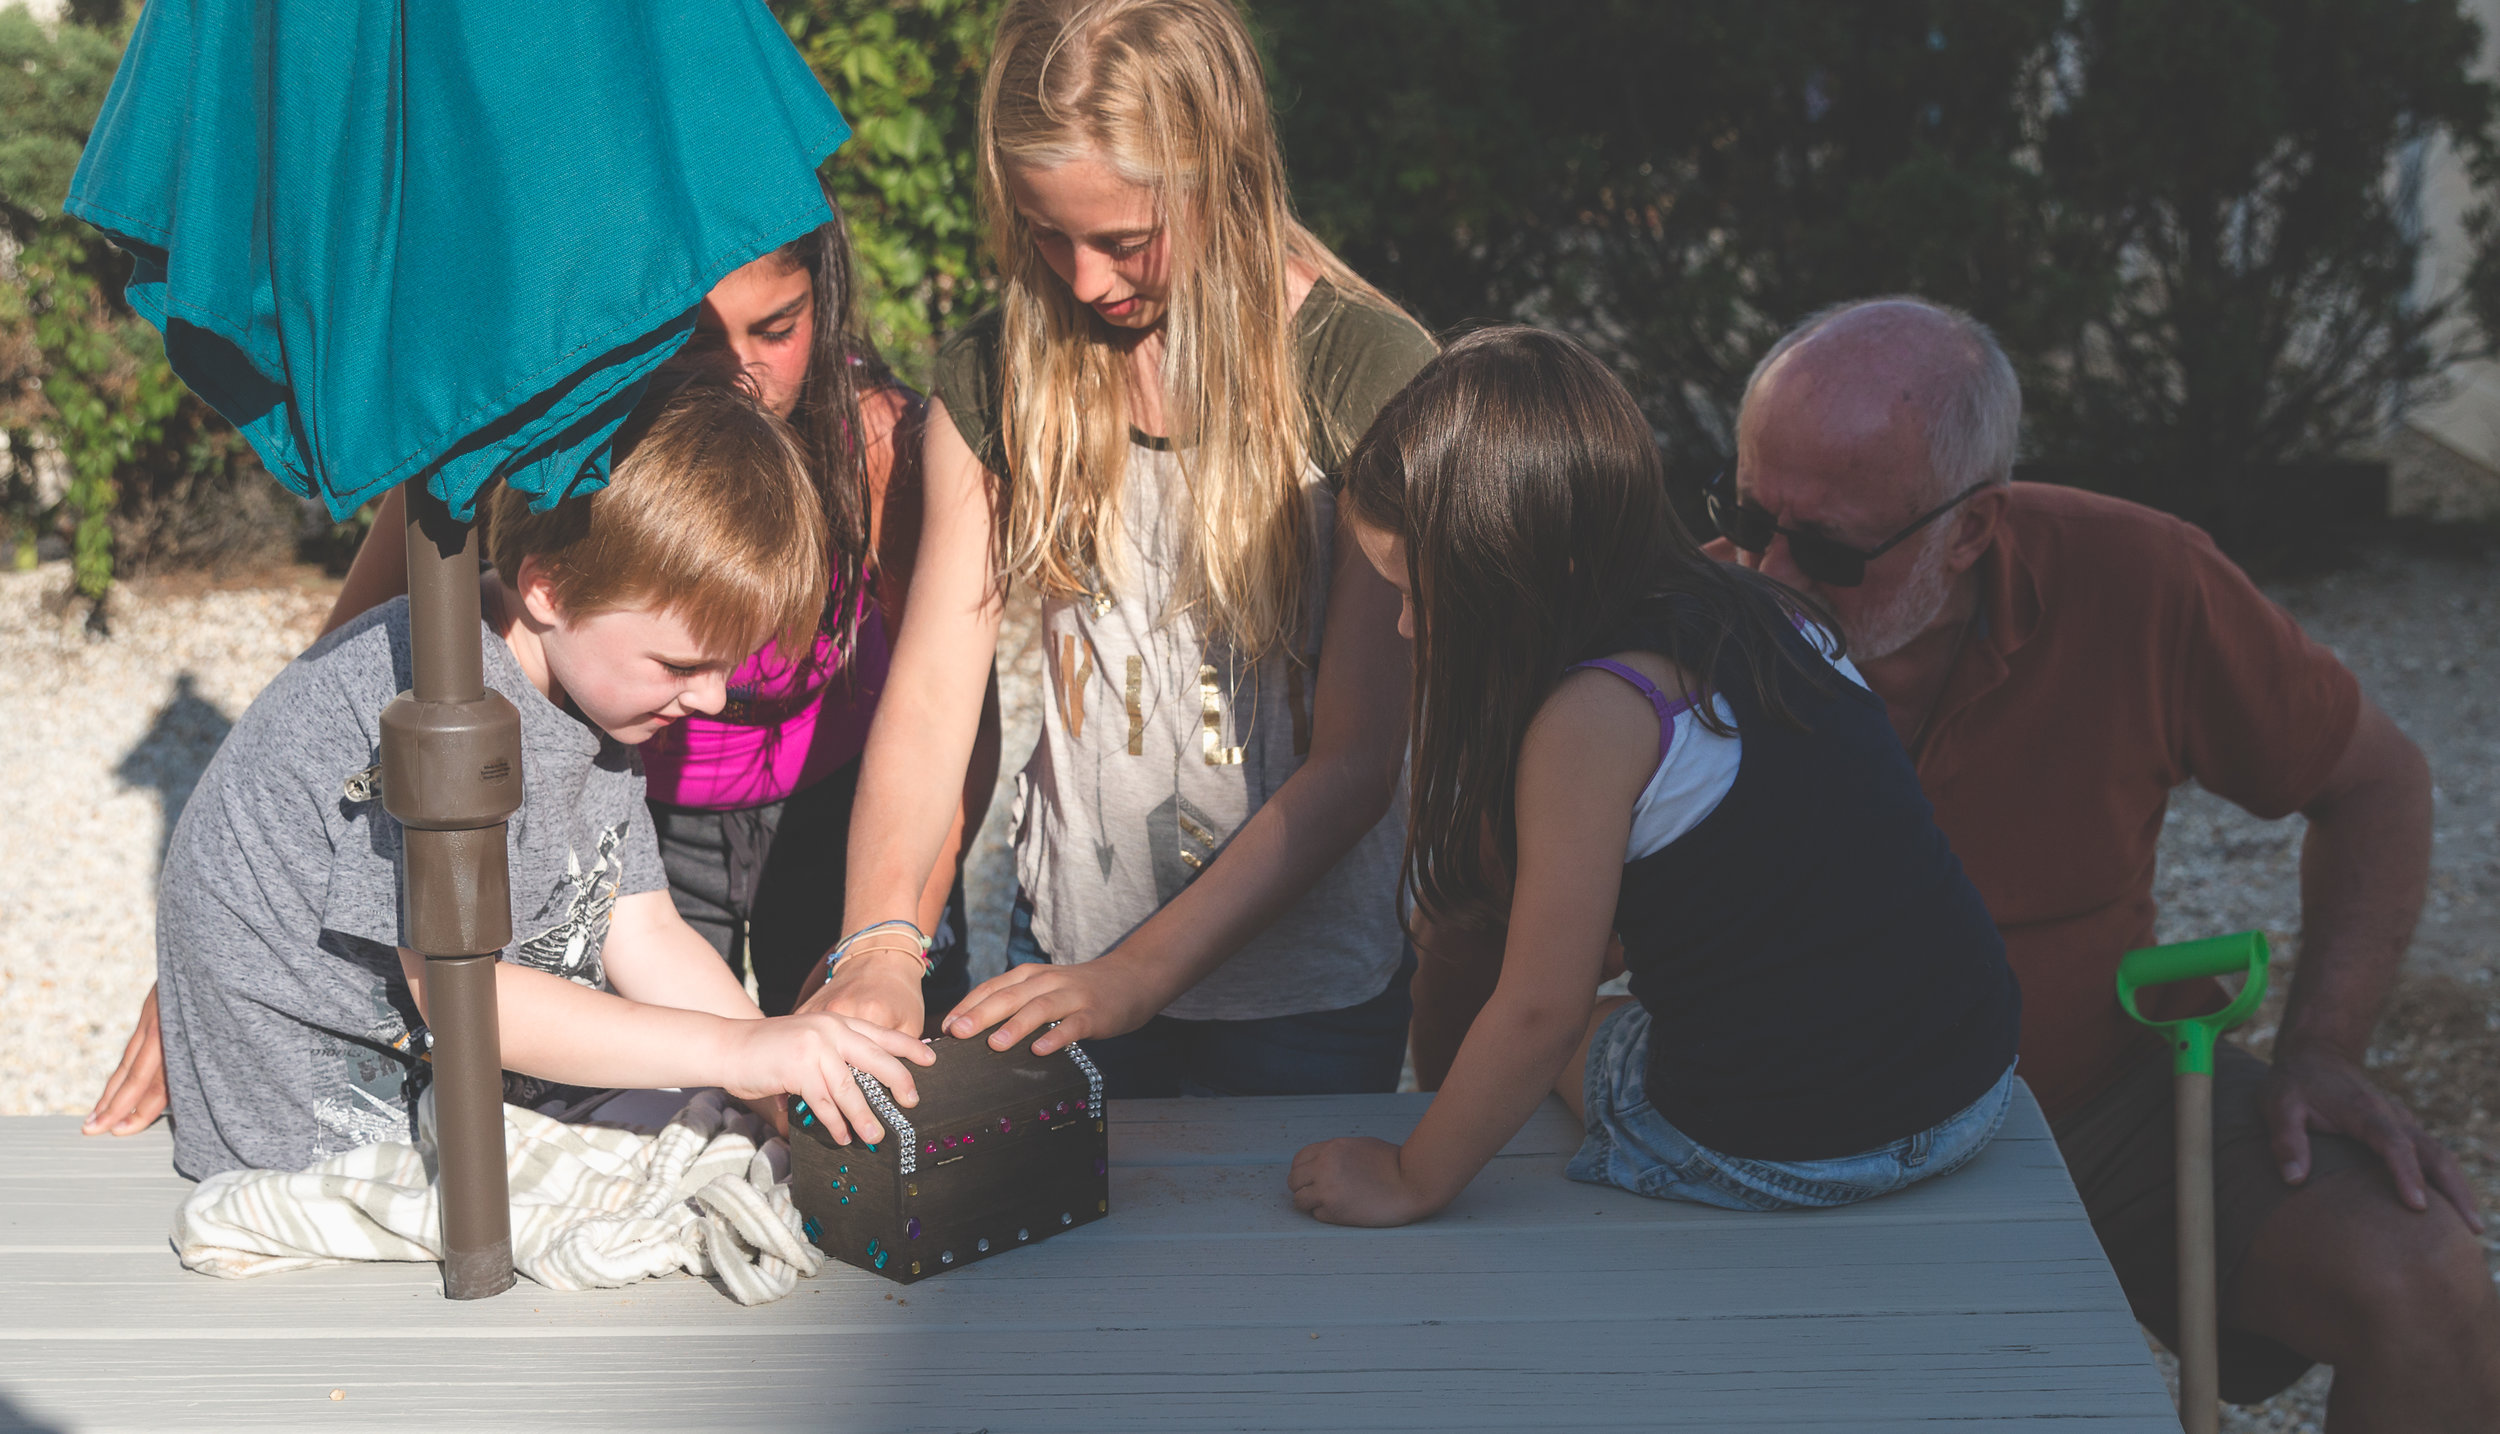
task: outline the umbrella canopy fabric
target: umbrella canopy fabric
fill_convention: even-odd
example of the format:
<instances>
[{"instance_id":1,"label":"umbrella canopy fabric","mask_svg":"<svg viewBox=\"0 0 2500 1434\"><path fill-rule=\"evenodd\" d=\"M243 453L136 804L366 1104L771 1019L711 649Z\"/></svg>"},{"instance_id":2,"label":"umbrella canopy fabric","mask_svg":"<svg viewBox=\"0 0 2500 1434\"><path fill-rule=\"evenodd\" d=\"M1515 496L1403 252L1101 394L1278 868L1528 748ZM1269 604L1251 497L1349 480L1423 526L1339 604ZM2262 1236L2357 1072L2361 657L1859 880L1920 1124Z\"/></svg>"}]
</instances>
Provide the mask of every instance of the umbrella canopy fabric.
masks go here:
<instances>
[{"instance_id":1,"label":"umbrella canopy fabric","mask_svg":"<svg viewBox=\"0 0 2500 1434\"><path fill-rule=\"evenodd\" d=\"M418 477L462 519L495 479L532 494L539 508L605 483L608 443L653 369L685 341L699 300L723 275L829 218L813 169L850 130L760 0L149 0L80 163L67 206L135 256L129 300L163 331L174 371L249 438L273 475L343 518L388 488Z\"/></svg>"}]
</instances>

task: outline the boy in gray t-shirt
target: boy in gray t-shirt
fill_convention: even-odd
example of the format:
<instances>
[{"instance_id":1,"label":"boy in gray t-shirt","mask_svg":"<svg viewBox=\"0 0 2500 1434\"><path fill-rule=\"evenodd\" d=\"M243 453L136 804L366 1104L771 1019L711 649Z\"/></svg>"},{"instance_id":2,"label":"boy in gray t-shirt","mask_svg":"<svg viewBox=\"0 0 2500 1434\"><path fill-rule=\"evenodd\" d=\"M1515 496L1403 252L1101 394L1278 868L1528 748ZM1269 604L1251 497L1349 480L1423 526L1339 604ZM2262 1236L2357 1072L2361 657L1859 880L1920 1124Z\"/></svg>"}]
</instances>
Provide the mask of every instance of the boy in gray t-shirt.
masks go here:
<instances>
[{"instance_id":1,"label":"boy in gray t-shirt","mask_svg":"<svg viewBox=\"0 0 2500 1434\"><path fill-rule=\"evenodd\" d=\"M724 1087L748 1097L795 1092L874 1139L876 1127L848 1067L911 1090L903 1062L931 1059L917 1040L822 1013L765 1020L708 943L676 916L660 866L633 746L685 714L721 710L728 671L768 640L810 640L825 598L825 525L798 449L778 422L736 389L699 383L645 402L605 491L537 515L508 491L495 496L491 527L495 574L482 579L486 680L521 712L524 802L507 831L514 934L497 977L508 1098L533 1102L555 1084ZM233 1167L297 1170L364 1143L413 1137L411 1111L426 1078L424 961L410 951L400 883L401 831L372 790L381 712L409 681L408 614L404 598L348 623L288 666L242 716L206 770L169 843L158 906L160 1009L178 1170L197 1179Z\"/></svg>"}]
</instances>

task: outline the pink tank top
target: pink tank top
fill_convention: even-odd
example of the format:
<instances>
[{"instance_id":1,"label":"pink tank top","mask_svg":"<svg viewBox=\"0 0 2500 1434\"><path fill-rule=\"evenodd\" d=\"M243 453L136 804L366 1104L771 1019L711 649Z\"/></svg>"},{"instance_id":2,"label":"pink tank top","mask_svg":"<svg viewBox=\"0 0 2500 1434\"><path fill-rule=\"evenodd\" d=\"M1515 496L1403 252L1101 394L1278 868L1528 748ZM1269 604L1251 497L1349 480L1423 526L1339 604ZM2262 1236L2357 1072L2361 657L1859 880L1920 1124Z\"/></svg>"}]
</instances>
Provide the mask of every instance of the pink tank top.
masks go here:
<instances>
[{"instance_id":1,"label":"pink tank top","mask_svg":"<svg viewBox=\"0 0 2500 1434\"><path fill-rule=\"evenodd\" d=\"M879 609L863 595L854 651L847 666L836 663L831 639L819 632L812 662L798 665L772 648L749 659L731 674L725 708L716 717L692 717L663 730L640 748L650 798L666 804L712 811L751 807L783 799L859 757L889 665L889 646Z\"/></svg>"}]
</instances>

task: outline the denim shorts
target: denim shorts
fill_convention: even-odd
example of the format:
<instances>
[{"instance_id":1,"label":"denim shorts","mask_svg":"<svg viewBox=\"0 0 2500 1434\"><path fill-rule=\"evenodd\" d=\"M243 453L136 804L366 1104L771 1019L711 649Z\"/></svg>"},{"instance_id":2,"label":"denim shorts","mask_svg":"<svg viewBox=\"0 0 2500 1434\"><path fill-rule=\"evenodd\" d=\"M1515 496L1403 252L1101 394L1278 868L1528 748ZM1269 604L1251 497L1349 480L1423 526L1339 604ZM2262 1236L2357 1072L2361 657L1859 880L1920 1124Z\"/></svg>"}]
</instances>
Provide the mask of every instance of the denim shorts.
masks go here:
<instances>
[{"instance_id":1,"label":"denim shorts","mask_svg":"<svg viewBox=\"0 0 2500 1434\"><path fill-rule=\"evenodd\" d=\"M1651 1019L1638 1002L1626 1002L1603 1021L1591 1045L1584 1081L1586 1138L1565 1171L1573 1180L1614 1185L1640 1195L1738 1210L1769 1211L1835 1207L1864 1201L1955 1170L1978 1155L1995 1135L2010 1103L2014 1074L2011 1066L1982 1097L1931 1128L1858 1155L1807 1161L1758 1160L1714 1151L1688 1138L1655 1111L1644 1092Z\"/></svg>"}]
</instances>

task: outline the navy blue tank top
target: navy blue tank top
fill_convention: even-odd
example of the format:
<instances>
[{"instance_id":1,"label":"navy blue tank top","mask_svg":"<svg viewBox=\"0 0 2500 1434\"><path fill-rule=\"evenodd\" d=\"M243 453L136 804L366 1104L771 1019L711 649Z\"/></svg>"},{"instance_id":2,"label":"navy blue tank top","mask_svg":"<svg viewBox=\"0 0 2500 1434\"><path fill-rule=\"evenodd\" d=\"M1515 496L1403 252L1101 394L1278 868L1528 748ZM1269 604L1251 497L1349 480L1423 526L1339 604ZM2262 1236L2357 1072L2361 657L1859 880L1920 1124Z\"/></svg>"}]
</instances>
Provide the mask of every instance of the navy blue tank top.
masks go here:
<instances>
[{"instance_id":1,"label":"navy blue tank top","mask_svg":"<svg viewBox=\"0 0 2500 1434\"><path fill-rule=\"evenodd\" d=\"M1652 1017L1647 1085L1652 1106L1692 1140L1733 1155L1776 1160L1821 1160L1868 1151L1935 1125L1986 1093L2015 1057L2021 998L1995 925L1942 834L1880 699L1833 671L1804 636L1783 629L1782 643L1825 679L1819 686L1791 663L1773 663L1788 708L1808 725L1801 732L1756 703L1738 642L1728 643L1713 683L1735 714L1742 747L1736 783L1706 819L1659 851L1625 865L1616 918L1633 992ZM1636 649L1671 654L1665 623L1682 620L1664 605L1591 655Z\"/></svg>"}]
</instances>

